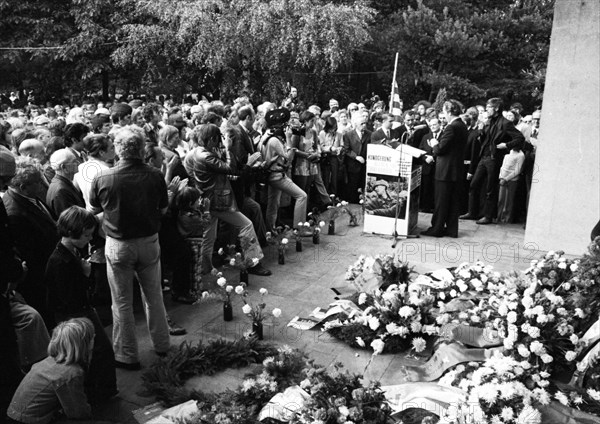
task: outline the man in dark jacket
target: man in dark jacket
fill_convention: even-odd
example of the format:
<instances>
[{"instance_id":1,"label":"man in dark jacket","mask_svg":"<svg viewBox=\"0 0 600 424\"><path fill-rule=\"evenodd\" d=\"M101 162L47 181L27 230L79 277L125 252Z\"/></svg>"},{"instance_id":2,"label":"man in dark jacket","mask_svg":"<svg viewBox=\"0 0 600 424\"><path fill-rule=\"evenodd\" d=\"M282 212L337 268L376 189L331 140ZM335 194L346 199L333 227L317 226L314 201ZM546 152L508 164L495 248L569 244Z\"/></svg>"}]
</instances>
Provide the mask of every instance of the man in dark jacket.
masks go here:
<instances>
[{"instance_id":1,"label":"man in dark jacket","mask_svg":"<svg viewBox=\"0 0 600 424\"><path fill-rule=\"evenodd\" d=\"M492 223L492 219L496 214L498 199L499 173L505 155L513 148L521 148L524 141L524 135L515 127L513 123L502 116L502 100L498 98L492 98L487 101L486 109L488 116L488 120L481 134L481 149L474 154L471 162L469 172L472 176L469 195L469 211L466 215L462 215L460 219L477 219L480 215L478 208L479 202L479 193L483 186L483 182L487 179L485 186L486 193L483 217L476 222L483 225Z\"/></svg>"},{"instance_id":2,"label":"man in dark jacket","mask_svg":"<svg viewBox=\"0 0 600 424\"><path fill-rule=\"evenodd\" d=\"M67 148L58 150L51 155L50 164L56 173L51 182L46 195L46 203L57 217L66 209L72 206L79 206L85 208L85 202L79 189L73 183L73 178L78 168L78 161L74 153Z\"/></svg>"},{"instance_id":3,"label":"man in dark jacket","mask_svg":"<svg viewBox=\"0 0 600 424\"><path fill-rule=\"evenodd\" d=\"M435 192L434 197L435 205L431 227L421 234L429 236L442 237L446 235L452 237L458 237L458 225L460 194L462 179L464 152L468 136L468 131L466 126L459 116L462 108L459 102L455 100L450 100L444 103L443 111L447 118L448 124L442 133L439 141L435 139L430 140L436 162L435 175Z\"/></svg>"},{"instance_id":4,"label":"man in dark jacket","mask_svg":"<svg viewBox=\"0 0 600 424\"><path fill-rule=\"evenodd\" d=\"M0 262L3 266L0 266L0 341L0 373L3 381L0 385L0 416L4 417L8 406L14 393L23 377L20 366L17 338L12 322L8 288L16 283L23 277L24 269L21 260L16 254L5 207L2 201L0 201ZM0 190L4 190L15 173L15 160L11 152L4 147L0 145Z\"/></svg>"},{"instance_id":5,"label":"man in dark jacket","mask_svg":"<svg viewBox=\"0 0 600 424\"><path fill-rule=\"evenodd\" d=\"M17 163L16 172L10 183L9 188L2 199L8 216L8 221L16 248L22 260L27 263L28 271L25 277L18 287L19 292L30 306L37 310L43 318L48 328L53 328L54 324L53 319L47 312L46 303L46 290L43 281L46 264L59 239L56 227L55 217L50 208L41 201L40 197L44 195L45 187L45 181L35 162L27 158L21 158Z\"/></svg>"}]
</instances>

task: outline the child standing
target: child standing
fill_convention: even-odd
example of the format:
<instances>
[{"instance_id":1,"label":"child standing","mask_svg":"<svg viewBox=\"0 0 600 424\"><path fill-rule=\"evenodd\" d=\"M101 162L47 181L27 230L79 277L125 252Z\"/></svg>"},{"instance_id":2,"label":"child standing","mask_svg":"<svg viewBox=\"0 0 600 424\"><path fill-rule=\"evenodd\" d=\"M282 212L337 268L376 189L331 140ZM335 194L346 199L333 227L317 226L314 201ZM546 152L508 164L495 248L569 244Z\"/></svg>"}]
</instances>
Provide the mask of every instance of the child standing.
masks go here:
<instances>
[{"instance_id":1,"label":"child standing","mask_svg":"<svg viewBox=\"0 0 600 424\"><path fill-rule=\"evenodd\" d=\"M497 223L510 223L514 221L514 203L519 177L522 170L525 157L524 153L518 148L514 148L504 157L502 166L500 170L499 179L499 189L498 212Z\"/></svg>"},{"instance_id":2,"label":"child standing","mask_svg":"<svg viewBox=\"0 0 600 424\"><path fill-rule=\"evenodd\" d=\"M48 261L45 276L45 281L48 292L48 308L57 322L77 317L87 317L93 324L95 329L94 354L90 365L86 388L91 402L95 403L109 398L117 393L114 353L110 342L105 332L95 308L90 303L90 292L92 284L90 279L91 265L87 260L82 258L80 252L86 248L98 225L96 218L89 210L76 206L72 206L61 213L57 224L59 235L61 239Z\"/></svg>"}]
</instances>

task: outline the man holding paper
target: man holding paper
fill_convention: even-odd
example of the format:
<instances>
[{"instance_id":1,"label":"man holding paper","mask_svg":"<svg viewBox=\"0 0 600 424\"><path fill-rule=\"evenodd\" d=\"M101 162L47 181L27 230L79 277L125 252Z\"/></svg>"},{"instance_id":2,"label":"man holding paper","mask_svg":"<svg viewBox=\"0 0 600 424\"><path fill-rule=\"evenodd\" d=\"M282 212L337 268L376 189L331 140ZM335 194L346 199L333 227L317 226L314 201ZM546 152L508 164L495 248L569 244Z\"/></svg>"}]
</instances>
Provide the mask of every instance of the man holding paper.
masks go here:
<instances>
[{"instance_id":1,"label":"man holding paper","mask_svg":"<svg viewBox=\"0 0 600 424\"><path fill-rule=\"evenodd\" d=\"M443 108L448 124L442 133L439 140L433 138L430 143L435 157L436 167L435 171L434 210L431 227L427 230L421 233L423 235L437 237L449 236L454 238L458 237L458 225L460 210L460 194L462 178L464 151L468 136L468 131L466 126L459 116L462 111L461 104L455 100L449 100L444 103Z\"/></svg>"}]
</instances>

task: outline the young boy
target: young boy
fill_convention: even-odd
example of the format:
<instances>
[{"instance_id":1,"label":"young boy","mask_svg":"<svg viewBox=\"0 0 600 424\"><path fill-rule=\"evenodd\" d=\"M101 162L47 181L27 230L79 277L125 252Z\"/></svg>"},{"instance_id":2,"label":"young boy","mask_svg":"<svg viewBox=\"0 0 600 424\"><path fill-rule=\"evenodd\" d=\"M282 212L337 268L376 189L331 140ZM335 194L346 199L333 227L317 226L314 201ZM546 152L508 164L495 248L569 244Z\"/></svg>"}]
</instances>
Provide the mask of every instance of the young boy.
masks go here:
<instances>
[{"instance_id":1,"label":"young boy","mask_svg":"<svg viewBox=\"0 0 600 424\"><path fill-rule=\"evenodd\" d=\"M520 149L516 148L510 151L509 154L505 155L499 176L499 189L498 212L497 223L510 223L514 221L514 203L519 177L523 168L525 157L524 153Z\"/></svg>"},{"instance_id":2,"label":"young boy","mask_svg":"<svg viewBox=\"0 0 600 424\"><path fill-rule=\"evenodd\" d=\"M82 317L90 318L95 328L94 348L86 386L89 400L93 404L117 394L114 355L111 344L106 334L96 311L89 301L91 264L81 256L81 251L86 248L98 225L96 218L92 213L83 208L76 206L72 206L61 213L57 224L59 235L61 239L48 261L45 276L45 281L48 292L47 302L49 311L53 314L57 323L71 318Z\"/></svg>"}]
</instances>

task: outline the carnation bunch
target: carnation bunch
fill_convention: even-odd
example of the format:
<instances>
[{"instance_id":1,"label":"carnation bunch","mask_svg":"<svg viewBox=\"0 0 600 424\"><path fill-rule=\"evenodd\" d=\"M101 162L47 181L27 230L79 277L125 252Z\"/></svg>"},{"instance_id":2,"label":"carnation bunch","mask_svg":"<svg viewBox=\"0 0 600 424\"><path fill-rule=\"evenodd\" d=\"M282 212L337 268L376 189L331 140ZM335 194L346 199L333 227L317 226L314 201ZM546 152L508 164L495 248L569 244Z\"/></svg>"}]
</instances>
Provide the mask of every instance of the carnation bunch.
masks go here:
<instances>
[{"instance_id":1,"label":"carnation bunch","mask_svg":"<svg viewBox=\"0 0 600 424\"><path fill-rule=\"evenodd\" d=\"M227 284L227 280L226 279L221 272L217 272L217 287L216 291L203 291L201 297L195 302L198 303L205 302L216 299L229 303L231 302L231 295L234 290L233 286Z\"/></svg>"},{"instance_id":2,"label":"carnation bunch","mask_svg":"<svg viewBox=\"0 0 600 424\"><path fill-rule=\"evenodd\" d=\"M256 266L259 262L259 258L246 258L241 251L238 251L235 245L232 244L218 250L218 254L223 257L225 261L230 267L241 270L246 270L249 268ZM249 242L246 237L243 237L239 240L242 246L241 250L244 251L244 246L248 246Z\"/></svg>"},{"instance_id":3,"label":"carnation bunch","mask_svg":"<svg viewBox=\"0 0 600 424\"><path fill-rule=\"evenodd\" d=\"M242 299L244 304L242 308L243 313L249 316L253 323L262 323L265 317L265 313L266 303L264 299L268 294L268 290L262 287L259 291L261 297L259 302L254 305L248 302L248 293L245 288L245 284L242 284L235 287L235 293L239 295ZM282 312L280 308L274 308L271 313L276 318L280 317Z\"/></svg>"}]
</instances>

